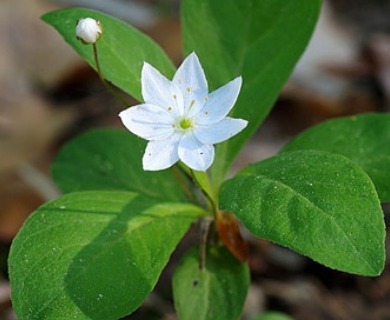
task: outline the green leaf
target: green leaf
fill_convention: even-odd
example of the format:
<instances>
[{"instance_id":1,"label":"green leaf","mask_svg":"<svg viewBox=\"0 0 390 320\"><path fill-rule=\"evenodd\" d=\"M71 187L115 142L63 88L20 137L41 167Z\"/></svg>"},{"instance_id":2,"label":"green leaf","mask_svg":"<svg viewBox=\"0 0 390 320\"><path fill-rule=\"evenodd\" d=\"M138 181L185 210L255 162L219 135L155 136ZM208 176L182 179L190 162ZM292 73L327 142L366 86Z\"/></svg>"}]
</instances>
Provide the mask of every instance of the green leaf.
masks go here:
<instances>
[{"instance_id":1,"label":"green leaf","mask_svg":"<svg viewBox=\"0 0 390 320\"><path fill-rule=\"evenodd\" d=\"M390 202L390 114L365 114L355 116L326 121L305 131L286 145L282 151L291 151L305 149L313 149L327 151L344 155L361 166L371 178L375 185L380 198L384 202Z\"/></svg>"},{"instance_id":2,"label":"green leaf","mask_svg":"<svg viewBox=\"0 0 390 320\"><path fill-rule=\"evenodd\" d=\"M176 246L194 220L203 214L202 209L188 204L168 203L159 203L154 200L133 193L121 192L82 192L67 195L38 209L27 221L13 242L10 254L9 263L13 306L20 319L38 320L98 319L115 320L132 312L140 305L154 287L161 272Z\"/></svg>"},{"instance_id":3,"label":"green leaf","mask_svg":"<svg viewBox=\"0 0 390 320\"><path fill-rule=\"evenodd\" d=\"M175 307L181 320L191 320L196 318L198 320L234 320L238 319L242 311L246 297L249 285L249 270L247 265L240 262L230 254L225 247L220 246L208 248L205 267L202 271L199 267L199 248L194 248L187 253L182 259L173 276L173 291Z\"/></svg>"},{"instance_id":4,"label":"green leaf","mask_svg":"<svg viewBox=\"0 0 390 320\"><path fill-rule=\"evenodd\" d=\"M278 312L267 312L259 316L252 319L250 320L292 320L294 319L285 314Z\"/></svg>"},{"instance_id":5,"label":"green leaf","mask_svg":"<svg viewBox=\"0 0 390 320\"><path fill-rule=\"evenodd\" d=\"M91 190L118 190L133 191L153 198L157 198L162 200L185 201L185 196L175 175L174 169L155 172L150 172L142 170L142 157L147 143L126 131L111 129L94 129L77 137L64 146L56 158L52 168L54 180L63 192L69 192Z\"/></svg>"},{"instance_id":6,"label":"green leaf","mask_svg":"<svg viewBox=\"0 0 390 320\"><path fill-rule=\"evenodd\" d=\"M375 188L366 173L356 164L343 156L319 151L306 151L287 152L253 165L234 178L225 182L222 189L220 203L221 209L226 209L234 213L251 232L260 237L290 248L331 268L351 273L370 276L378 275L383 269L385 257L384 245L385 229L383 214Z\"/></svg>"},{"instance_id":7,"label":"green leaf","mask_svg":"<svg viewBox=\"0 0 390 320\"><path fill-rule=\"evenodd\" d=\"M175 68L172 63L161 48L152 40L147 36L129 25L119 20L99 12L86 9L75 8L53 11L42 16L42 20L53 26L76 51L96 70L96 67L94 62L92 45L85 45L81 41L77 40L75 32L77 21L82 18L90 17L98 20L103 24L104 28L101 38L97 43L100 65L104 77L114 84L140 101L142 100L140 85L140 81L141 71L144 61L147 61L165 75L169 77L173 75Z\"/></svg>"},{"instance_id":8,"label":"green leaf","mask_svg":"<svg viewBox=\"0 0 390 320\"><path fill-rule=\"evenodd\" d=\"M207 76L210 88L214 89L242 74L243 79L243 86L238 100L231 113L232 117L242 118L249 121L248 127L236 137L218 146L216 158L212 170L213 178L216 188L220 185L235 156L248 138L253 134L269 112L281 89L306 46L311 35L318 16L321 2L317 0L286 1L282 0L250 0L244 1L228 0L221 2L213 0L183 0L182 5L183 37L185 53L195 51L199 57Z\"/></svg>"}]
</instances>

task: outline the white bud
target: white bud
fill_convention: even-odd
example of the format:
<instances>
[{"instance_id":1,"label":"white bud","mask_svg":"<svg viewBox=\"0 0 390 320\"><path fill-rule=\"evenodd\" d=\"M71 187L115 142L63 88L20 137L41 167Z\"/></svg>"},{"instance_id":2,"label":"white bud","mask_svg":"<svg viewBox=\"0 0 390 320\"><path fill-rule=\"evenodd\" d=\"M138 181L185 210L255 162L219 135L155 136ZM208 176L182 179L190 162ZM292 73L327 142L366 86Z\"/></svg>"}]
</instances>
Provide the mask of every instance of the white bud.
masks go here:
<instances>
[{"instance_id":1,"label":"white bud","mask_svg":"<svg viewBox=\"0 0 390 320\"><path fill-rule=\"evenodd\" d=\"M78 21L76 29L76 33L77 37L85 43L87 44L91 44L96 42L100 37L103 31L103 30L102 26L100 22L94 19L90 18L83 18Z\"/></svg>"}]
</instances>

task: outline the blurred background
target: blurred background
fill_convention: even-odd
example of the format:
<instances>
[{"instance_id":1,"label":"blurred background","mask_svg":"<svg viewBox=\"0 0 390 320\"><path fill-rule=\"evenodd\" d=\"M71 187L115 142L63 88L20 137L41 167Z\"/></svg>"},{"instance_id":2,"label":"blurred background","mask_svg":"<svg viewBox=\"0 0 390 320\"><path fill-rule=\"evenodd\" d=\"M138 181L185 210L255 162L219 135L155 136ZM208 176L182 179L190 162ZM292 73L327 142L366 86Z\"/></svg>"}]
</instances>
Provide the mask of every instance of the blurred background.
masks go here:
<instances>
[{"instance_id":1,"label":"blurred background","mask_svg":"<svg viewBox=\"0 0 390 320\"><path fill-rule=\"evenodd\" d=\"M72 137L90 128L100 126L122 126L117 115L121 108L100 83L96 74L84 63L52 28L40 21L40 16L45 12L59 8L73 6L87 7L102 11L124 20L141 29L161 45L176 64L182 61L179 13L180 0L0 0L0 270L0 320L16 319L11 304L6 261L11 241L28 215L42 204L61 195L50 178L50 164L61 146ZM233 169L237 170L247 164L273 155L291 138L304 129L328 118L366 112L389 112L390 105L390 0L324 0L321 16L310 44L282 92L270 116L240 154ZM329 270L284 248L248 236L251 252L250 262L252 282L243 317L247 319L266 310L279 310L299 319L390 319L390 270L389 265L380 277L371 279ZM176 319L172 305L169 278L173 268L170 264L153 293L142 308L127 319ZM389 207L385 207L387 224ZM172 266L178 257L173 255Z\"/></svg>"}]
</instances>

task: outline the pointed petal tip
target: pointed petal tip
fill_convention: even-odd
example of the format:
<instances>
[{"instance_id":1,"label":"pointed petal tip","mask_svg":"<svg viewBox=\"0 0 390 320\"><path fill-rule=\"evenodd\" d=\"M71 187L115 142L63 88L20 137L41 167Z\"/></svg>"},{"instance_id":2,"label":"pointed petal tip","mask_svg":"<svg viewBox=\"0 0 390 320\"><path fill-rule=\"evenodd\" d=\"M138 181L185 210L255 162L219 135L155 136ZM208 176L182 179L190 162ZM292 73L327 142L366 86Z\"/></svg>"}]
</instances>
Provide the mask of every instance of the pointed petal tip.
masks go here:
<instances>
[{"instance_id":1,"label":"pointed petal tip","mask_svg":"<svg viewBox=\"0 0 390 320\"><path fill-rule=\"evenodd\" d=\"M243 82L243 79L241 75L237 77L230 82L238 83L237 84L237 85L239 89L237 90L240 90Z\"/></svg>"},{"instance_id":2,"label":"pointed petal tip","mask_svg":"<svg viewBox=\"0 0 390 320\"><path fill-rule=\"evenodd\" d=\"M124 110L122 110L122 111L118 113L118 115L122 120L126 115L126 114L129 110L129 109L132 107L128 108Z\"/></svg>"},{"instance_id":3,"label":"pointed petal tip","mask_svg":"<svg viewBox=\"0 0 390 320\"><path fill-rule=\"evenodd\" d=\"M149 67L152 65L146 61L143 62L143 67L146 67L144 66Z\"/></svg>"},{"instance_id":4,"label":"pointed petal tip","mask_svg":"<svg viewBox=\"0 0 390 320\"><path fill-rule=\"evenodd\" d=\"M122 111L118 113L119 118L123 121L122 122L125 120L128 115L129 109L131 108L126 108L128 109L122 110Z\"/></svg>"},{"instance_id":5,"label":"pointed petal tip","mask_svg":"<svg viewBox=\"0 0 390 320\"><path fill-rule=\"evenodd\" d=\"M203 68L200 62L199 58L196 53L197 52L193 51L183 60L182 64L184 64L184 62L192 61L197 67L198 68L202 69L203 72Z\"/></svg>"},{"instance_id":6,"label":"pointed petal tip","mask_svg":"<svg viewBox=\"0 0 390 320\"><path fill-rule=\"evenodd\" d=\"M151 64L145 61L144 60L142 67L142 73L143 73L150 70L151 69L155 69Z\"/></svg>"},{"instance_id":7,"label":"pointed petal tip","mask_svg":"<svg viewBox=\"0 0 390 320\"><path fill-rule=\"evenodd\" d=\"M235 128L233 128L237 131L232 135L235 135L240 132L246 128L249 122L248 121L243 119L235 118L226 117L225 120L230 121L228 122L234 123Z\"/></svg>"},{"instance_id":8,"label":"pointed petal tip","mask_svg":"<svg viewBox=\"0 0 390 320\"><path fill-rule=\"evenodd\" d=\"M236 135L237 134L246 128L249 122L247 120L234 118L229 118L236 123L236 132L234 132L232 136Z\"/></svg>"},{"instance_id":9,"label":"pointed petal tip","mask_svg":"<svg viewBox=\"0 0 390 320\"><path fill-rule=\"evenodd\" d=\"M144 77L146 75L147 77L154 76L155 74L159 75L160 73L161 72L154 67L154 66L149 63L145 61L144 60L142 68L142 72L141 77ZM144 79L143 79L141 80L146 80Z\"/></svg>"},{"instance_id":10,"label":"pointed petal tip","mask_svg":"<svg viewBox=\"0 0 390 320\"><path fill-rule=\"evenodd\" d=\"M192 51L185 59L185 60L191 57L192 58L197 58L195 59L199 60L197 55L195 51Z\"/></svg>"}]
</instances>

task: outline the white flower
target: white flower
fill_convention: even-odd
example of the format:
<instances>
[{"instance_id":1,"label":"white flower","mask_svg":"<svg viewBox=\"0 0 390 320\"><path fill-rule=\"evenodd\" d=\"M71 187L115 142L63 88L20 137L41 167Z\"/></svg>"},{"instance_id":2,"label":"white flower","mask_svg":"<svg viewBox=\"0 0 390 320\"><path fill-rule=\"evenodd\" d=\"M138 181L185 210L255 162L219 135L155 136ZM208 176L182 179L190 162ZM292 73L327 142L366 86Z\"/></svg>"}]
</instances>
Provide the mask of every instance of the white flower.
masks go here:
<instances>
[{"instance_id":1,"label":"white flower","mask_svg":"<svg viewBox=\"0 0 390 320\"><path fill-rule=\"evenodd\" d=\"M84 43L89 44L95 43L100 37L103 31L103 30L102 26L100 22L94 19L90 18L83 18L78 21L76 29L76 33L77 37L83 41Z\"/></svg>"},{"instance_id":2,"label":"white flower","mask_svg":"<svg viewBox=\"0 0 390 320\"><path fill-rule=\"evenodd\" d=\"M145 61L142 71L142 93L145 103L126 109L119 114L123 123L130 131L144 139L149 140L143 158L143 169L153 171L166 169L180 160L193 170L206 171L214 160L214 144L224 141L235 135L247 126L247 121L240 119L234 119L227 116L237 99L241 86L242 78L238 77L212 93L208 94L208 87L204 72L196 54L192 53L184 61L175 74L171 82L158 71Z\"/></svg>"}]
</instances>

